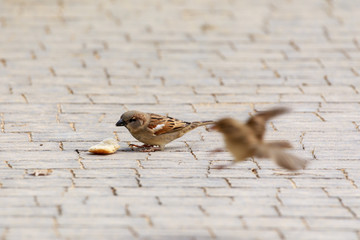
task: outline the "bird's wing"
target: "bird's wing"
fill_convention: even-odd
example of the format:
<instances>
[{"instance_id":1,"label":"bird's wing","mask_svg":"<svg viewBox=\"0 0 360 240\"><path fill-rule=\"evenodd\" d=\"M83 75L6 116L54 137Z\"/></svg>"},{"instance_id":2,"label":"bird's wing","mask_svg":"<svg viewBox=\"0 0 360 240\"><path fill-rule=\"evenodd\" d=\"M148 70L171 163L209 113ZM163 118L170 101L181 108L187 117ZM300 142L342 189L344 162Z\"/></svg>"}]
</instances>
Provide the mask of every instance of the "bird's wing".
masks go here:
<instances>
[{"instance_id":1,"label":"bird's wing","mask_svg":"<svg viewBox=\"0 0 360 240\"><path fill-rule=\"evenodd\" d=\"M261 144L261 145L257 147L256 153L255 156L261 158L272 158L275 162L278 165L286 169L291 170L297 170L304 169L306 166L308 161L289 153L285 152L283 149L269 145L265 144Z\"/></svg>"},{"instance_id":2,"label":"bird's wing","mask_svg":"<svg viewBox=\"0 0 360 240\"><path fill-rule=\"evenodd\" d=\"M254 116L250 118L249 119L246 123L246 125L252 129L259 140L262 140L266 129L266 122L270 119L281 114L285 113L289 111L289 109L285 108L276 108L271 110L260 112L259 112Z\"/></svg>"},{"instance_id":3,"label":"bird's wing","mask_svg":"<svg viewBox=\"0 0 360 240\"><path fill-rule=\"evenodd\" d=\"M180 131L191 124L190 122L187 122L176 119L171 117L154 114L150 114L150 122L148 126L148 128L152 130L154 135L158 135L175 132Z\"/></svg>"},{"instance_id":4,"label":"bird's wing","mask_svg":"<svg viewBox=\"0 0 360 240\"><path fill-rule=\"evenodd\" d=\"M270 141L272 142L267 142L267 145L271 147L284 148L293 148L293 147L290 142L286 141Z\"/></svg>"}]
</instances>

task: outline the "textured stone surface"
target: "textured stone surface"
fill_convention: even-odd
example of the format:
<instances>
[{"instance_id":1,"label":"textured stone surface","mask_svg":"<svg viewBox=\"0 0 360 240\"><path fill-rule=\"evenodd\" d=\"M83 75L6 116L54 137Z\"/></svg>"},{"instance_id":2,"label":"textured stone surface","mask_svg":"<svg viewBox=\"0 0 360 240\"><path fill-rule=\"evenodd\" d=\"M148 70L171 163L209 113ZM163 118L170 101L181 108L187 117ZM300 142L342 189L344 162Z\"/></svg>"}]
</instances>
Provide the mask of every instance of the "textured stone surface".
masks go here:
<instances>
[{"instance_id":1,"label":"textured stone surface","mask_svg":"<svg viewBox=\"0 0 360 240\"><path fill-rule=\"evenodd\" d=\"M360 62L359 1L337 0L251 0L231 1L221 0L177 1L155 0L45 0L14 1L0 0L0 239L205 239L360 239L360 167L359 163L360 125ZM199 128L167 146L165 152L145 153L128 151L127 143L137 143L125 129L114 127L121 113L129 109L165 114L185 120L208 120L228 116L244 120L252 113L275 106L287 106L293 109L292 113L269 122L266 138L270 140L287 139L295 146L294 153L312 160L308 169L294 173L279 168L273 162L256 159L219 171L214 166L231 162L232 156L227 153L210 155L209 150L223 145L221 135ZM89 147L108 137L118 138L122 150L110 156L97 156L86 153ZM36 177L28 174L36 169L53 169L52 175Z\"/></svg>"}]
</instances>

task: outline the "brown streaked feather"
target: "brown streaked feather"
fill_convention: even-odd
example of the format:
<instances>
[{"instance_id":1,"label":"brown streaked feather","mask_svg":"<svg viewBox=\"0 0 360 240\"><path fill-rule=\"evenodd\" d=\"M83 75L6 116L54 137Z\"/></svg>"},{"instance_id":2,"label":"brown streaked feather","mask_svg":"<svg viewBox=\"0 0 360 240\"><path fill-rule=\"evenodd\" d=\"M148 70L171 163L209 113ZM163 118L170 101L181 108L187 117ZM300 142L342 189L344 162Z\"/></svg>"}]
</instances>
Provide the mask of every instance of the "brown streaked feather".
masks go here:
<instances>
[{"instance_id":1,"label":"brown streaked feather","mask_svg":"<svg viewBox=\"0 0 360 240\"><path fill-rule=\"evenodd\" d=\"M154 135L159 135L167 133L171 133L174 132L179 131L190 125L191 123L172 118L173 117L167 117L155 114L150 114L150 122L148 126L148 128L153 130L154 131ZM164 124L164 126L158 129L156 128L161 125Z\"/></svg>"},{"instance_id":2,"label":"brown streaked feather","mask_svg":"<svg viewBox=\"0 0 360 240\"><path fill-rule=\"evenodd\" d=\"M257 113L257 114L249 119L246 123L247 126L254 130L256 137L260 140L262 140L265 133L266 127L266 122L272 118L290 111L289 110L288 108L276 108L271 110L270 110Z\"/></svg>"}]
</instances>

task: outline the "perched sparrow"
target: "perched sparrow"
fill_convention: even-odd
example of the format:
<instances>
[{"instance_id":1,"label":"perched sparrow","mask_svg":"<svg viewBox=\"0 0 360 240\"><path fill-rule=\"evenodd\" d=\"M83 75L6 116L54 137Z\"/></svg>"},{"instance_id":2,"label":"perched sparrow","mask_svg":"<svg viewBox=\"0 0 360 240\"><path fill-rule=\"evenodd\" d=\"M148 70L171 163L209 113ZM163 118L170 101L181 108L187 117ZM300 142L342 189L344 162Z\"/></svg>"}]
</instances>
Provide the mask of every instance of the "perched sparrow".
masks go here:
<instances>
[{"instance_id":1,"label":"perched sparrow","mask_svg":"<svg viewBox=\"0 0 360 240\"><path fill-rule=\"evenodd\" d=\"M244 124L241 123L231 118L225 118L218 121L215 124L211 129L216 130L223 134L227 150L232 153L235 158L233 162L234 163L246 160L246 158L254 157L263 158L271 158L281 167L291 170L296 170L305 168L307 161L285 152L283 149L292 147L288 141L276 141L267 143L263 141L266 128L266 123L269 119L289 111L285 108L277 108L272 110L257 113L256 115L252 117ZM219 166L220 169L226 166ZM215 152L220 150L214 150Z\"/></svg>"},{"instance_id":2,"label":"perched sparrow","mask_svg":"<svg viewBox=\"0 0 360 240\"><path fill-rule=\"evenodd\" d=\"M133 147L146 148L142 151L150 151L163 150L166 144L182 136L186 133L198 127L214 123L214 121L207 121L187 122L175 119L171 117L159 115L151 113L145 113L137 111L128 111L123 114L120 119L116 124L116 126L124 126L127 128L134 138L145 144L141 146L132 144L129 147ZM160 146L156 149L154 145Z\"/></svg>"}]
</instances>

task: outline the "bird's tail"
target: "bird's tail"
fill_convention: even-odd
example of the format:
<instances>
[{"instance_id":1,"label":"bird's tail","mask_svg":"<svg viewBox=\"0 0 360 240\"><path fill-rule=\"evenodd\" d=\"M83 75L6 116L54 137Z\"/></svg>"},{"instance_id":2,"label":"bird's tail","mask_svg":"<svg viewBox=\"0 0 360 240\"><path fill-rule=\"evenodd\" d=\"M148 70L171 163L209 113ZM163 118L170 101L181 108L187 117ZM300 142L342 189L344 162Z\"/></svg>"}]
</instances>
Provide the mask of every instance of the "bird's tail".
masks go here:
<instances>
[{"instance_id":1,"label":"bird's tail","mask_svg":"<svg viewBox=\"0 0 360 240\"><path fill-rule=\"evenodd\" d=\"M295 170L304 169L306 166L308 162L308 161L292 154L291 154L279 149L277 149L273 151L272 150L271 155L272 159L280 166L289 170Z\"/></svg>"},{"instance_id":2,"label":"bird's tail","mask_svg":"<svg viewBox=\"0 0 360 240\"><path fill-rule=\"evenodd\" d=\"M193 122L187 122L187 124L186 128L185 128L181 131L180 136L181 136L190 131L196 128L201 126L205 126L210 124L214 124L216 122L214 121L197 121Z\"/></svg>"},{"instance_id":3,"label":"bird's tail","mask_svg":"<svg viewBox=\"0 0 360 240\"><path fill-rule=\"evenodd\" d=\"M214 124L216 122L214 121L196 121L191 123L196 126L196 127L210 125L210 124Z\"/></svg>"},{"instance_id":4,"label":"bird's tail","mask_svg":"<svg viewBox=\"0 0 360 240\"><path fill-rule=\"evenodd\" d=\"M215 121L194 121L196 122L191 122L189 126L188 131L192 130L198 127L203 126L210 125L215 123Z\"/></svg>"},{"instance_id":5,"label":"bird's tail","mask_svg":"<svg viewBox=\"0 0 360 240\"><path fill-rule=\"evenodd\" d=\"M278 143L272 144L262 144L257 147L256 156L256 157L263 158L272 158L276 164L286 169L291 170L296 170L303 169L307 166L308 161L292 154L286 152L282 149L289 147L282 143L280 145L279 141Z\"/></svg>"}]
</instances>

